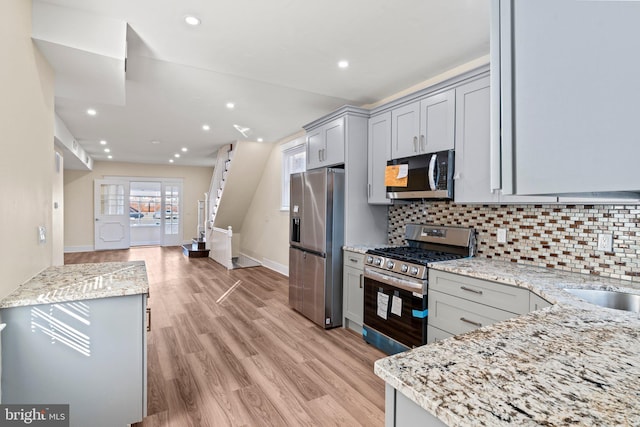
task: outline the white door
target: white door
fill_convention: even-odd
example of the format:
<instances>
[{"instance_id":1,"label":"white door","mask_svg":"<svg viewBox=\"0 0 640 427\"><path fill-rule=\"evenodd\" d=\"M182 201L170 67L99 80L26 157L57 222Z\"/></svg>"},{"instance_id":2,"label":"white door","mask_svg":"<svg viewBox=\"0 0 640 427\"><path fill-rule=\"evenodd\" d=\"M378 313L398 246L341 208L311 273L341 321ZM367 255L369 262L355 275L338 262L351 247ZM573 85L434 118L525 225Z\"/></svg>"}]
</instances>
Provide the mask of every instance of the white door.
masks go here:
<instances>
[{"instance_id":1,"label":"white door","mask_svg":"<svg viewBox=\"0 0 640 427\"><path fill-rule=\"evenodd\" d=\"M182 226L183 216L181 207L182 205L181 195L182 191L182 184L174 182L163 182L162 189L163 198L162 203L162 215L160 215L160 224L162 232L162 246L178 246L182 244L183 239ZM194 237L197 233L193 229Z\"/></svg>"},{"instance_id":2,"label":"white door","mask_svg":"<svg viewBox=\"0 0 640 427\"><path fill-rule=\"evenodd\" d=\"M94 218L95 222L94 231L94 246L95 250L123 249L129 248L130 244L129 193L129 182L118 180L94 180Z\"/></svg>"}]
</instances>

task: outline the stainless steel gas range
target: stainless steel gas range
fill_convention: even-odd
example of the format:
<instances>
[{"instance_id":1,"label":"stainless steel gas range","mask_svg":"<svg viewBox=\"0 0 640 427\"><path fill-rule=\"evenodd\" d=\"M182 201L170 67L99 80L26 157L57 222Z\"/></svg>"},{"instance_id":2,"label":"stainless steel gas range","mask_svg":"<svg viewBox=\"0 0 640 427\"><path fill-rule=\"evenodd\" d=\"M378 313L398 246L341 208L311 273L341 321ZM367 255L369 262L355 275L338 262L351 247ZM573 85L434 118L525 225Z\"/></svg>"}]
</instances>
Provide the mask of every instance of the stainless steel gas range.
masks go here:
<instances>
[{"instance_id":1,"label":"stainless steel gas range","mask_svg":"<svg viewBox=\"0 0 640 427\"><path fill-rule=\"evenodd\" d=\"M363 335L365 340L388 354L394 354L427 343L427 319L428 263L474 256L476 248L476 235L472 228L430 225L408 224L405 230L405 239L408 246L380 248L369 250L365 257L364 282L364 320Z\"/></svg>"}]
</instances>

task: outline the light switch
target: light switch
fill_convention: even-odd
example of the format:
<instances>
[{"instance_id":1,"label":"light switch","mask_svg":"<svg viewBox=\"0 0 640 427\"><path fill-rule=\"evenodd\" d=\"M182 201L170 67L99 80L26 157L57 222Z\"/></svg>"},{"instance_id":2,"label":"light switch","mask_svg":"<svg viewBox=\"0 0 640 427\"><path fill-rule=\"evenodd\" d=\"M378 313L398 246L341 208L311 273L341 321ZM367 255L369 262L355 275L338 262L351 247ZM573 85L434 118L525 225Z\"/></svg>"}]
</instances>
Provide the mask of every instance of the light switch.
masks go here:
<instances>
[{"instance_id":1,"label":"light switch","mask_svg":"<svg viewBox=\"0 0 640 427\"><path fill-rule=\"evenodd\" d=\"M38 229L38 233L39 243L45 243L46 241L46 227L44 226L39 226Z\"/></svg>"},{"instance_id":2,"label":"light switch","mask_svg":"<svg viewBox=\"0 0 640 427\"><path fill-rule=\"evenodd\" d=\"M507 239L507 229L503 228L499 228L498 230L497 228L497 242L500 243L506 243Z\"/></svg>"}]
</instances>

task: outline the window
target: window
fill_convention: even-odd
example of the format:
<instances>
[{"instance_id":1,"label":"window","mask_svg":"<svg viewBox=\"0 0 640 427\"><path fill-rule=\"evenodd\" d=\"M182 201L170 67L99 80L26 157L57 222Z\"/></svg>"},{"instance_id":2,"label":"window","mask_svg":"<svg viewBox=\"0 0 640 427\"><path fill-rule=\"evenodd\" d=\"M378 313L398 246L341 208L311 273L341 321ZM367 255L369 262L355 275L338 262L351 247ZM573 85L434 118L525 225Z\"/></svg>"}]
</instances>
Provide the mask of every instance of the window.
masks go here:
<instances>
[{"instance_id":1,"label":"window","mask_svg":"<svg viewBox=\"0 0 640 427\"><path fill-rule=\"evenodd\" d=\"M303 137L292 141L282 146L282 182L281 205L281 210L289 210L290 196L290 175L294 173L303 172L306 170L306 147Z\"/></svg>"}]
</instances>

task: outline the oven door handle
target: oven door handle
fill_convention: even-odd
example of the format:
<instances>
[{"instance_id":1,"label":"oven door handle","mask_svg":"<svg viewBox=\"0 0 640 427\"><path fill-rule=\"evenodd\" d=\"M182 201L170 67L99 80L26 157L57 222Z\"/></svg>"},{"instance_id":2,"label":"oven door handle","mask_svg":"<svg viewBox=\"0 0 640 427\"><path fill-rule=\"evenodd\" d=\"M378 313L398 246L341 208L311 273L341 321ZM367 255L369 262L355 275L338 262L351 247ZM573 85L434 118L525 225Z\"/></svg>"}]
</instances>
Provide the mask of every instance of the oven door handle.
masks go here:
<instances>
[{"instance_id":1,"label":"oven door handle","mask_svg":"<svg viewBox=\"0 0 640 427\"><path fill-rule=\"evenodd\" d=\"M426 295L426 288L424 285L424 281L419 279L413 280L386 273L379 272L373 269L364 267L364 277L384 284L390 286L396 287L404 290L422 295Z\"/></svg>"}]
</instances>

